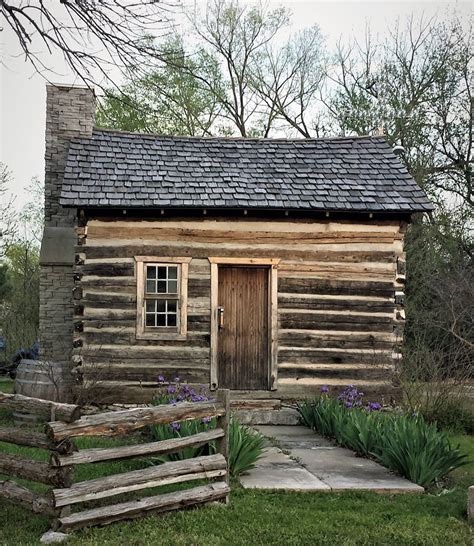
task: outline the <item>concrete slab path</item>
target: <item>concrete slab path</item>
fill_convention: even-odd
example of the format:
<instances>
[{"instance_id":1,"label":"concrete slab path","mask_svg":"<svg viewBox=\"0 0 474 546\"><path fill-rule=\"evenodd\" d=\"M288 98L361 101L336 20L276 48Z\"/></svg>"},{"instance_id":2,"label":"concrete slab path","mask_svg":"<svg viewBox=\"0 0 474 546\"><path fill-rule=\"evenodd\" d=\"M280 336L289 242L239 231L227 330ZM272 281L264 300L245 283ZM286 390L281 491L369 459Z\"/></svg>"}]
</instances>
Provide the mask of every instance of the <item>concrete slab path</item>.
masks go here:
<instances>
[{"instance_id":1,"label":"concrete slab path","mask_svg":"<svg viewBox=\"0 0 474 546\"><path fill-rule=\"evenodd\" d=\"M422 493L425 489L409 481L396 475L374 461L356 456L352 451L336 446L329 441L303 426L255 426L269 440L265 453L254 468L240 478L243 488L272 489L283 489L293 491L332 491L365 490L387 493Z\"/></svg>"}]
</instances>

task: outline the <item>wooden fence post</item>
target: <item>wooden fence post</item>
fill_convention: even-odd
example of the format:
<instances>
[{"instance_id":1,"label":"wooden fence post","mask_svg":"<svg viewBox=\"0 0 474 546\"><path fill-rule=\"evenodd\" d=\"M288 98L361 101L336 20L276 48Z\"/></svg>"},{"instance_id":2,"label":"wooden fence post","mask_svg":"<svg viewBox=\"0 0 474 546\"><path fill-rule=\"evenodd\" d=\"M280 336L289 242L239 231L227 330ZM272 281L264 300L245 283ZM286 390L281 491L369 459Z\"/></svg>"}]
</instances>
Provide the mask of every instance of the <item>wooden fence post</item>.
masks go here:
<instances>
[{"instance_id":1,"label":"wooden fence post","mask_svg":"<svg viewBox=\"0 0 474 546\"><path fill-rule=\"evenodd\" d=\"M227 470L225 478L227 485L229 485L230 479L229 456L229 439L230 417L230 389L219 389L217 399L223 404L225 413L217 418L217 427L222 429L224 432L224 436L217 440L217 453L221 454L226 458ZM229 495L226 495L225 502L227 505L229 501Z\"/></svg>"}]
</instances>

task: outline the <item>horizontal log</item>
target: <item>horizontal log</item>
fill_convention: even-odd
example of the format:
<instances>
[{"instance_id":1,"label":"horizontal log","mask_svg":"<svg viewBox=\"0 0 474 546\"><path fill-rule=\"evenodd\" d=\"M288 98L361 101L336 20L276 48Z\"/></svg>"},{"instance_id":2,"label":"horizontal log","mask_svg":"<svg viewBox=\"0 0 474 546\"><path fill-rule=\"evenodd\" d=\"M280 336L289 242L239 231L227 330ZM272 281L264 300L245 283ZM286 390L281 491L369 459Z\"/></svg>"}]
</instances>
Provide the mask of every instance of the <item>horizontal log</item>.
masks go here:
<instances>
[{"instance_id":1,"label":"horizontal log","mask_svg":"<svg viewBox=\"0 0 474 546\"><path fill-rule=\"evenodd\" d=\"M98 292L96 291L86 290L88 291L83 291L82 298L81 298L84 304L96 303L99 304L111 304L128 303L132 303L136 302L136 293L125 293L105 291Z\"/></svg>"},{"instance_id":2,"label":"horizontal log","mask_svg":"<svg viewBox=\"0 0 474 546\"><path fill-rule=\"evenodd\" d=\"M90 254L89 250L93 248L114 247L115 256L129 256L123 250L134 247L145 254L145 250L152 248L154 252L150 255L176 257L188 256L193 258L204 259L210 256L231 257L241 256L247 258L272 258L277 255L290 260L304 259L315 261L318 254L330 252L346 252L350 253L363 252L390 252L395 255L403 253L403 242L396 237L389 237L378 240L361 238L359 240L321 241L298 244L294 242L288 242L288 244L266 243L259 245L253 244L249 241L238 243L230 241L213 244L206 241L202 242L180 241L163 241L159 244L154 240L127 238L111 240L103 239L87 240L87 247L81 247L89 258L98 257L98 253Z\"/></svg>"},{"instance_id":3,"label":"horizontal log","mask_svg":"<svg viewBox=\"0 0 474 546\"><path fill-rule=\"evenodd\" d=\"M354 295L388 297L394 297L395 290L392 282L387 282L344 280L326 280L314 278L302 278L284 277L280 275L278 281L278 291L287 293L308 294L317 294Z\"/></svg>"},{"instance_id":4,"label":"horizontal log","mask_svg":"<svg viewBox=\"0 0 474 546\"><path fill-rule=\"evenodd\" d=\"M133 263L121 263L117 264L109 263L91 263L93 264L79 265L75 265L75 271L81 274L90 276L113 277L132 277L135 271L135 267Z\"/></svg>"},{"instance_id":5,"label":"horizontal log","mask_svg":"<svg viewBox=\"0 0 474 546\"><path fill-rule=\"evenodd\" d=\"M79 406L71 404L67 404L25 396L18 394L9 394L0 392L0 408L20 412L31 413L47 419L56 419L67 422L72 422L80 417L80 410Z\"/></svg>"},{"instance_id":6,"label":"horizontal log","mask_svg":"<svg viewBox=\"0 0 474 546\"><path fill-rule=\"evenodd\" d=\"M151 345L155 347L166 346L189 347L197 347L195 348L209 347L210 343L209 335L201 332L192 333L188 332L185 339L177 340L162 340L158 339L154 340L137 340L135 330L131 332L124 332L119 330L114 332L101 331L100 329L92 331L87 326L81 337L87 345L120 345L131 346L136 345L142 346Z\"/></svg>"},{"instance_id":7,"label":"horizontal log","mask_svg":"<svg viewBox=\"0 0 474 546\"><path fill-rule=\"evenodd\" d=\"M179 421L223 415L224 409L222 404L217 402L201 402L197 403L185 402L174 405L165 405L143 408L136 408L114 412L109 412L83 417L74 423L51 422L46 424L46 432L48 436L56 441L60 441L66 438L81 436L116 436L154 424L164 424Z\"/></svg>"},{"instance_id":8,"label":"horizontal log","mask_svg":"<svg viewBox=\"0 0 474 546\"><path fill-rule=\"evenodd\" d=\"M299 251L294 244L292 247L287 249L282 249L282 257L288 259L297 258L303 261L311 258L316 261L323 262L347 262L351 263L368 262L375 262L394 263L396 259L394 252L390 250L384 251L369 251L365 249L348 251L340 251L336 250L330 251L326 250L307 252L309 251ZM92 246L80 247L82 251L86 251L88 259L94 259L111 258L116 257L118 253L122 256L150 255L153 256L165 255L163 249L163 245L152 245L148 244L132 245L121 245L118 249L117 246L104 244L99 246ZM250 250L248 257L262 258L274 257L275 252L270 250L257 248ZM201 249L193 252L193 260L190 265L191 267L196 258L205 259L209 256L216 255L216 249L212 249L210 254ZM181 254L183 250L167 247L167 250L171 252L176 256ZM232 252L226 250L223 254L219 251L219 256L228 257L233 257Z\"/></svg>"},{"instance_id":9,"label":"horizontal log","mask_svg":"<svg viewBox=\"0 0 474 546\"><path fill-rule=\"evenodd\" d=\"M305 316L304 314L292 316L282 314L279 318L279 324L280 328L285 329L313 330L346 331L363 332L368 330L374 332L393 332L393 320L389 322L365 322L349 320L344 321L330 320L323 320L323 318L315 316Z\"/></svg>"},{"instance_id":10,"label":"horizontal log","mask_svg":"<svg viewBox=\"0 0 474 546\"><path fill-rule=\"evenodd\" d=\"M393 371L393 367L373 365L336 365L332 366L328 365L306 364L290 364L286 363L278 366L278 376L280 379L287 378L293 378L297 379L308 378L337 378L340 380L344 379L349 385L353 379L375 380L387 379Z\"/></svg>"},{"instance_id":11,"label":"horizontal log","mask_svg":"<svg viewBox=\"0 0 474 546\"><path fill-rule=\"evenodd\" d=\"M180 362L185 366L190 362L206 361L209 356L209 347L198 347L163 345L159 346L149 345L116 346L115 344L96 344L94 345L84 345L81 351L81 355L93 357L97 360L105 358L119 358L120 360L150 358L157 362L161 361Z\"/></svg>"},{"instance_id":12,"label":"horizontal log","mask_svg":"<svg viewBox=\"0 0 474 546\"><path fill-rule=\"evenodd\" d=\"M317 310L342 310L358 311L383 312L385 313L394 311L395 305L393 299L382 300L381 298L374 301L358 299L342 298L338 299L327 297L304 297L294 294L278 294L278 307L280 310L287 309L304 309L308 311Z\"/></svg>"},{"instance_id":13,"label":"horizontal log","mask_svg":"<svg viewBox=\"0 0 474 546\"><path fill-rule=\"evenodd\" d=\"M295 347L281 347L278 354L278 364L286 363L317 364L348 364L352 363L363 364L389 364L393 362L393 358L392 351L373 350L341 349L334 349L334 350L318 348L310 348L306 349Z\"/></svg>"},{"instance_id":14,"label":"horizontal log","mask_svg":"<svg viewBox=\"0 0 474 546\"><path fill-rule=\"evenodd\" d=\"M178 461L168 462L155 466L150 466L146 468L77 483L66 489L54 489L52 493L55 506L60 507L109 497L140 490L201 479L221 477L226 474L227 464L225 458L220 454L203 456Z\"/></svg>"},{"instance_id":15,"label":"horizontal log","mask_svg":"<svg viewBox=\"0 0 474 546\"><path fill-rule=\"evenodd\" d=\"M304 333L297 330L281 330L278 335L278 340L282 346L317 348L323 349L327 348L344 349L382 349L390 352L394 344L395 340L385 334L381 334L376 332L368 334L357 332L355 336L351 330L346 337L342 332L338 335L324 335L324 331L316 331L306 330Z\"/></svg>"},{"instance_id":16,"label":"horizontal log","mask_svg":"<svg viewBox=\"0 0 474 546\"><path fill-rule=\"evenodd\" d=\"M391 217L377 217L369 220L361 218L356 220L345 218L320 218L316 220L312 218L295 218L291 217L279 218L260 218L253 216L235 216L230 218L222 215L214 216L184 217L180 214L168 213L165 217L157 214L157 218L129 217L125 218L120 214L116 216L96 217L91 216L88 220L88 230L101 229L113 229L117 226L124 228L156 227L156 220L168 228L208 229L215 230L229 229L231 226L234 231L248 231L267 230L289 232L309 231L313 232L352 231L365 231L373 229L386 232L399 232L405 230L405 223Z\"/></svg>"},{"instance_id":17,"label":"horizontal log","mask_svg":"<svg viewBox=\"0 0 474 546\"><path fill-rule=\"evenodd\" d=\"M89 380L96 380L106 379L110 381L117 381L121 380L134 381L157 381L160 375L167 375L171 371L169 366L163 365L160 367L156 367L156 362L153 367L149 367L142 363L141 366L114 365L111 363L104 365L98 365L94 363L89 364L83 364L80 371ZM196 364L195 369L183 366L179 367L173 365L173 372L180 377L182 381L202 384L207 383L209 379L210 367Z\"/></svg>"},{"instance_id":18,"label":"horizontal log","mask_svg":"<svg viewBox=\"0 0 474 546\"><path fill-rule=\"evenodd\" d=\"M194 243L220 244L231 242L237 244L251 243L256 245L269 244L275 244L282 245L297 242L301 244L359 242L392 242L398 231L396 227L390 230L378 231L375 225L365 230L336 230L328 231L324 230L304 229L293 231L268 230L262 226L257 230L234 230L235 224L228 223L225 229L201 229L195 225L170 227L166 222L151 222L144 225L135 225L131 224L121 227L115 225L112 230L110 226L100 227L91 226L88 232L88 240L96 239L103 240L157 240L170 242L174 241Z\"/></svg>"},{"instance_id":19,"label":"horizontal log","mask_svg":"<svg viewBox=\"0 0 474 546\"><path fill-rule=\"evenodd\" d=\"M68 467L54 468L48 463L19 456L0 452L0 474L4 474L28 480L58 487L69 487L72 483L72 468Z\"/></svg>"},{"instance_id":20,"label":"horizontal log","mask_svg":"<svg viewBox=\"0 0 474 546\"><path fill-rule=\"evenodd\" d=\"M38 494L23 486L22 486L11 480L4 481L0 481L0 497L19 505L31 511L45 515L57 515L57 511L54 507L50 499Z\"/></svg>"},{"instance_id":21,"label":"horizontal log","mask_svg":"<svg viewBox=\"0 0 474 546\"><path fill-rule=\"evenodd\" d=\"M224 436L224 430L217 428L190 436L142 444L109 448L94 448L81 450L69 455L52 454L51 463L54 466L68 466L89 463L94 463L102 461L123 460L137 457L162 455L181 451L190 447L199 447Z\"/></svg>"},{"instance_id":22,"label":"horizontal log","mask_svg":"<svg viewBox=\"0 0 474 546\"><path fill-rule=\"evenodd\" d=\"M76 513L59 519L54 525L57 531L67 532L83 527L97 525L106 525L116 521L141 517L153 513L158 513L181 509L190 506L197 505L226 498L230 490L228 485L222 481L213 484L151 497L110 506L98 508Z\"/></svg>"},{"instance_id":23,"label":"horizontal log","mask_svg":"<svg viewBox=\"0 0 474 546\"><path fill-rule=\"evenodd\" d=\"M47 437L45 433L33 432L19 428L10 428L2 427L0 430L0 441L22 446L25 446L55 451L60 454L69 454L73 452L75 448L72 442L65 440L59 443L54 442Z\"/></svg>"}]
</instances>

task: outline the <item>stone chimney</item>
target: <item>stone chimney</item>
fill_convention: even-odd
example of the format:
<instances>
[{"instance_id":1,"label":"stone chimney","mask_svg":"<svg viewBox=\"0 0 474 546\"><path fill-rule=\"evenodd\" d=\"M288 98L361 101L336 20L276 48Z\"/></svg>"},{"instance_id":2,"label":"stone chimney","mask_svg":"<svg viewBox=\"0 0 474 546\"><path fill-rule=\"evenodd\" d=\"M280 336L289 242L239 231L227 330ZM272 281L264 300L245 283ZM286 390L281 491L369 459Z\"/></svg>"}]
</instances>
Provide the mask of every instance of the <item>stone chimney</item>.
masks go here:
<instances>
[{"instance_id":1,"label":"stone chimney","mask_svg":"<svg viewBox=\"0 0 474 546\"><path fill-rule=\"evenodd\" d=\"M67 402L71 397L71 355L73 339L73 302L72 291L74 286L73 273L76 237L74 231L77 214L77 210L63 208L59 202L70 141L74 138L91 138L94 125L95 111L95 96L93 90L81 86L47 85L46 132L45 175L45 223L40 258L40 323L39 327L41 348L40 357L43 362L59 363L63 375L53 379L63 385L57 392L68 393L57 396Z\"/></svg>"},{"instance_id":2,"label":"stone chimney","mask_svg":"<svg viewBox=\"0 0 474 546\"><path fill-rule=\"evenodd\" d=\"M86 87L47 85L46 130L45 175L45 225L50 226L74 226L75 211L62 208L59 204L59 200L70 141L74 138L91 138L93 129L95 117L95 98L93 90Z\"/></svg>"}]
</instances>

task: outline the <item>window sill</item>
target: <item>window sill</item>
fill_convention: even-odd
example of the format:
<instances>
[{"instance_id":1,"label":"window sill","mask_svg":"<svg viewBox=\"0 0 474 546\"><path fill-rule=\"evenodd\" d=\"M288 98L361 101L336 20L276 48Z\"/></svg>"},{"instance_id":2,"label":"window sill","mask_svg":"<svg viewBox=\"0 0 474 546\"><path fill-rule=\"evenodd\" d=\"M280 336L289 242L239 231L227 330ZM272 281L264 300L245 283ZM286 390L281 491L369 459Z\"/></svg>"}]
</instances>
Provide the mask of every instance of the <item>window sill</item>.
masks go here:
<instances>
[{"instance_id":1,"label":"window sill","mask_svg":"<svg viewBox=\"0 0 474 546\"><path fill-rule=\"evenodd\" d=\"M135 336L137 340L186 340L187 335L182 333L176 332L137 332Z\"/></svg>"}]
</instances>

